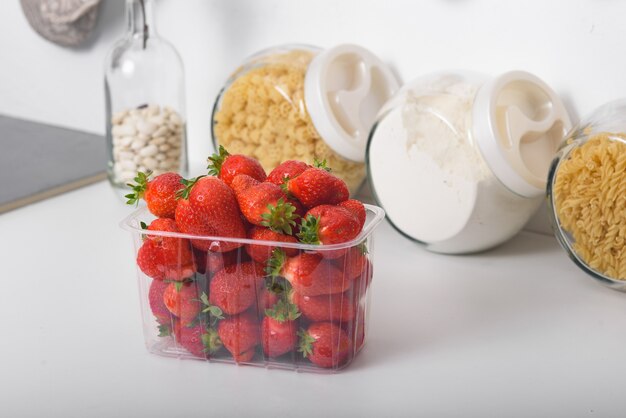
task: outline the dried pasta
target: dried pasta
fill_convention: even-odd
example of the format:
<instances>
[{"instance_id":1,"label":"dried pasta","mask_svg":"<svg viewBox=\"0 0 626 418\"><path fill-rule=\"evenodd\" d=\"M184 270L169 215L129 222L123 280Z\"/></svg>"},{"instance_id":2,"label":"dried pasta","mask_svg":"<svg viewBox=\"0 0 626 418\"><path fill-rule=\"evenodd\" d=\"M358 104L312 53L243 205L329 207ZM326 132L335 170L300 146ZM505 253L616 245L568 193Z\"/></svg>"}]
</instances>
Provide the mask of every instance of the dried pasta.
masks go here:
<instances>
[{"instance_id":1,"label":"dried pasta","mask_svg":"<svg viewBox=\"0 0 626 418\"><path fill-rule=\"evenodd\" d=\"M562 161L557 170L553 189L555 210L562 228L570 233L573 239L573 249L582 260L591 268L606 276L619 280L626 280L626 134L601 133L593 136L586 142L572 151L566 160Z\"/></svg>"},{"instance_id":2,"label":"dried pasta","mask_svg":"<svg viewBox=\"0 0 626 418\"><path fill-rule=\"evenodd\" d=\"M313 53L301 50L271 55L261 59L248 71L238 75L223 94L222 101L214 119L214 133L218 143L225 146L231 153L240 153L252 156L258 159L267 172L284 160L297 159L311 164L316 160L326 160L333 173L344 180L353 194L365 178L365 165L344 159L327 146L315 129L306 109L303 98L304 82L307 67L313 57Z\"/></svg>"}]
</instances>

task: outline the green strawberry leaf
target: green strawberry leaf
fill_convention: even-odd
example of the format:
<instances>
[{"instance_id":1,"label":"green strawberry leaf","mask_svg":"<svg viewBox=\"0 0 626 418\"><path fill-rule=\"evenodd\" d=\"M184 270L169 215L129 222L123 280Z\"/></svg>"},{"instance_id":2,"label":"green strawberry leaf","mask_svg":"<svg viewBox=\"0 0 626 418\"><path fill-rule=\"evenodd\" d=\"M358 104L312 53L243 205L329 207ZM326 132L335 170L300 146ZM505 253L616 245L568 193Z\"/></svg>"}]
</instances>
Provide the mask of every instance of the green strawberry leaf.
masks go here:
<instances>
[{"instance_id":1,"label":"green strawberry leaf","mask_svg":"<svg viewBox=\"0 0 626 418\"><path fill-rule=\"evenodd\" d=\"M209 163L207 168L209 169L208 174L214 176L219 176L223 164L227 157L230 156L229 152L220 144L218 152L211 155L208 159Z\"/></svg>"},{"instance_id":2,"label":"green strawberry leaf","mask_svg":"<svg viewBox=\"0 0 626 418\"><path fill-rule=\"evenodd\" d=\"M276 232L291 235L293 231L292 227L295 227L296 221L299 217L297 213L295 213L296 208L292 203L286 202L282 197L277 201L275 206L271 204L267 204L267 211L260 216L264 219L260 222L261 226L264 226Z\"/></svg>"},{"instance_id":3,"label":"green strawberry leaf","mask_svg":"<svg viewBox=\"0 0 626 418\"><path fill-rule=\"evenodd\" d=\"M298 350L303 356L305 358L312 354L312 348L313 350L312 344L317 340L308 334L304 329L300 329L297 333L299 340L299 345Z\"/></svg>"},{"instance_id":4,"label":"green strawberry leaf","mask_svg":"<svg viewBox=\"0 0 626 418\"><path fill-rule=\"evenodd\" d=\"M204 352L208 354L213 354L221 348L223 344L216 330L212 327L208 328L206 333L202 334L202 340L204 348Z\"/></svg>"},{"instance_id":5,"label":"green strawberry leaf","mask_svg":"<svg viewBox=\"0 0 626 418\"><path fill-rule=\"evenodd\" d=\"M331 168L327 166L327 160L325 159L321 161L316 158L315 157L313 165L314 167L322 169L328 172L331 172L332 170Z\"/></svg>"},{"instance_id":6,"label":"green strawberry leaf","mask_svg":"<svg viewBox=\"0 0 626 418\"><path fill-rule=\"evenodd\" d=\"M179 292L181 291L184 284L185 283L178 281L174 281L175 285L174 285L177 292Z\"/></svg>"},{"instance_id":7,"label":"green strawberry leaf","mask_svg":"<svg viewBox=\"0 0 626 418\"><path fill-rule=\"evenodd\" d=\"M206 177L206 175L201 175L191 179L181 179L180 182L184 187L176 192L176 199L188 199L192 188L196 184L198 180L204 177Z\"/></svg>"},{"instance_id":8,"label":"green strawberry leaf","mask_svg":"<svg viewBox=\"0 0 626 418\"><path fill-rule=\"evenodd\" d=\"M288 302L280 298L274 305L271 309L266 309L265 312L266 315L280 322L292 321L298 318L301 314L295 304Z\"/></svg>"},{"instance_id":9,"label":"green strawberry leaf","mask_svg":"<svg viewBox=\"0 0 626 418\"><path fill-rule=\"evenodd\" d=\"M272 250L271 257L267 260L266 264L265 271L269 277L276 277L280 276L281 271L287 258L285 252L281 249L277 247Z\"/></svg>"},{"instance_id":10,"label":"green strawberry leaf","mask_svg":"<svg viewBox=\"0 0 626 418\"><path fill-rule=\"evenodd\" d=\"M319 222L320 218L309 214L302 220L300 228L300 232L296 235L301 242L307 244L313 244L317 245L321 244L318 234L319 228Z\"/></svg>"},{"instance_id":11,"label":"green strawberry leaf","mask_svg":"<svg viewBox=\"0 0 626 418\"><path fill-rule=\"evenodd\" d=\"M157 335L160 337L166 337L172 335L172 331L169 325L160 324L158 327L159 334Z\"/></svg>"},{"instance_id":12,"label":"green strawberry leaf","mask_svg":"<svg viewBox=\"0 0 626 418\"><path fill-rule=\"evenodd\" d=\"M132 192L123 196L128 199L126 203L130 205L136 205L137 207L139 201L143 196L147 187L152 171L147 171L146 173L142 172L138 172L136 177L134 179L135 183L126 183L131 188Z\"/></svg>"}]
</instances>

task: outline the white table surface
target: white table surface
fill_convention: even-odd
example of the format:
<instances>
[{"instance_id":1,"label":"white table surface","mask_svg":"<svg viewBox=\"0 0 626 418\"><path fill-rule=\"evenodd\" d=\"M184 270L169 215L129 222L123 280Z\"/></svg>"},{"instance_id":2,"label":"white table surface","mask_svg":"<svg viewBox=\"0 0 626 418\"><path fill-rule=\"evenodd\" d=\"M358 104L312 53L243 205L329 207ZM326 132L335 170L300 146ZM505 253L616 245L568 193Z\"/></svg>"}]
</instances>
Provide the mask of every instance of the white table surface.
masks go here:
<instances>
[{"instance_id":1,"label":"white table surface","mask_svg":"<svg viewBox=\"0 0 626 418\"><path fill-rule=\"evenodd\" d=\"M147 353L143 344L136 279L130 237L117 223L130 212L103 182L0 216L0 313L2 317L0 348L0 416L97 417L130 416L162 417L313 416L379 417L394 416L530 417L626 416L626 296L599 285L576 268L552 237L523 232L510 242L490 252L469 256L444 256L430 253L397 234L386 222L376 232L372 311L367 345L348 369L332 376L164 358Z\"/></svg>"}]
</instances>

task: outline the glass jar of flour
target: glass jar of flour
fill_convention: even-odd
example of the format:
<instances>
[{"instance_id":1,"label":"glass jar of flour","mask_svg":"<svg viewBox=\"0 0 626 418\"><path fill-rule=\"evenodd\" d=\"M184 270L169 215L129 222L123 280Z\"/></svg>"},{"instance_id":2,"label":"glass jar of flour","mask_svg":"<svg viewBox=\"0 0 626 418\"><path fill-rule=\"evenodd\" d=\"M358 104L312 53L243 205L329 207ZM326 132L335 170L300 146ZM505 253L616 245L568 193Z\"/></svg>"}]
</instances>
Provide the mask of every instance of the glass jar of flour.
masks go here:
<instances>
[{"instance_id":1,"label":"glass jar of flour","mask_svg":"<svg viewBox=\"0 0 626 418\"><path fill-rule=\"evenodd\" d=\"M488 249L509 239L521 229L539 206L545 193L549 165L561 140L571 126L568 114L562 102L550 87L532 74L516 71L493 78L477 74L452 72L435 74L420 78L403 87L381 110L377 121L370 134L366 159L372 191L394 227L409 238L424 244L431 251L445 253L470 253Z\"/></svg>"},{"instance_id":2,"label":"glass jar of flour","mask_svg":"<svg viewBox=\"0 0 626 418\"><path fill-rule=\"evenodd\" d=\"M267 172L284 160L297 159L312 164L317 160L326 162L336 175L345 181L353 194L365 178L364 156L367 137L380 108L399 88L396 78L384 63L370 51L355 45L342 45L328 49L297 45L285 45L264 50L250 57L230 76L214 104L212 134L215 148L222 144L229 152L248 155L258 159Z\"/></svg>"},{"instance_id":3,"label":"glass jar of flour","mask_svg":"<svg viewBox=\"0 0 626 418\"><path fill-rule=\"evenodd\" d=\"M154 0L126 0L127 31L124 37L117 42L108 53L105 64L106 130L108 158L108 177L113 186L123 188L136 177L138 171L146 172L150 171L157 175L171 170L186 176L188 166L186 148L186 136L184 74L181 58L173 46L157 34L153 14Z\"/></svg>"}]
</instances>

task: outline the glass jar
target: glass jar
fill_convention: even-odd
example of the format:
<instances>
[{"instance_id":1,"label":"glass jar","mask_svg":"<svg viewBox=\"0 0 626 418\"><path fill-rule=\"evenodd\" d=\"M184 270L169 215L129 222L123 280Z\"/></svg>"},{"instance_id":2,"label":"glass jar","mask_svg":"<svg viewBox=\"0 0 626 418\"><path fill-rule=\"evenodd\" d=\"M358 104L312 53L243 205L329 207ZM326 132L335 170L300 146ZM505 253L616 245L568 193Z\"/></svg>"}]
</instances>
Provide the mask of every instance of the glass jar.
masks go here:
<instances>
[{"instance_id":1,"label":"glass jar","mask_svg":"<svg viewBox=\"0 0 626 418\"><path fill-rule=\"evenodd\" d=\"M398 82L386 65L368 50L355 45L343 45L324 50L312 46L287 45L264 50L250 57L232 74L218 96L214 105L212 135L214 146L223 145L229 152L245 154L258 159L268 173L283 160L298 159L313 165L315 160L326 161L334 174L346 181L352 193L356 192L365 176L364 156L367 136L379 109L398 89Z\"/></svg>"},{"instance_id":2,"label":"glass jar","mask_svg":"<svg viewBox=\"0 0 626 418\"><path fill-rule=\"evenodd\" d=\"M108 54L105 61L106 131L108 159L108 176L111 184L117 187L123 187L135 177L138 171L159 173L173 171L185 176L188 169L186 142L184 75L181 58L172 45L157 34L153 16L153 0L126 0L127 31L124 37L116 42Z\"/></svg>"},{"instance_id":3,"label":"glass jar","mask_svg":"<svg viewBox=\"0 0 626 418\"><path fill-rule=\"evenodd\" d=\"M626 293L626 100L609 103L599 108L575 127L564 140L550 168L547 192L550 216L556 237L571 259L585 272L606 286Z\"/></svg>"},{"instance_id":4,"label":"glass jar","mask_svg":"<svg viewBox=\"0 0 626 418\"><path fill-rule=\"evenodd\" d=\"M439 73L419 78L405 86L381 110L369 139L366 158L369 180L376 200L385 210L391 224L406 237L423 244L431 251L452 254L477 252L491 248L511 238L522 228L537 209L545 192L548 169L558 145L570 126L570 119L562 102L549 86L530 73L515 71L493 78L478 74L453 72Z\"/></svg>"}]
</instances>

